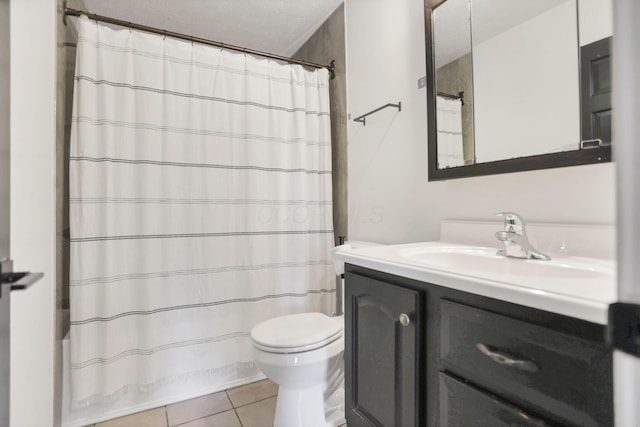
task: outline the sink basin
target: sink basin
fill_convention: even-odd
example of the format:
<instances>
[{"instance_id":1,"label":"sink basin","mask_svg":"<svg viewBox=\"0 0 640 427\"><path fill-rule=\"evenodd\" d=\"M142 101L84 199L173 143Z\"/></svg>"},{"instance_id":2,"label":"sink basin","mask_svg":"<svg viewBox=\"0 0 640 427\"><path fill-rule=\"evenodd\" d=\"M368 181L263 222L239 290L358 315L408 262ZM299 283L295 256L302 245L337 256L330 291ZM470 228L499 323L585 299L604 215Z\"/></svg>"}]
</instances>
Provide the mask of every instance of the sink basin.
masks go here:
<instances>
[{"instance_id":1,"label":"sink basin","mask_svg":"<svg viewBox=\"0 0 640 427\"><path fill-rule=\"evenodd\" d=\"M426 267L465 274L471 274L493 278L497 276L514 278L521 277L556 280L571 279L611 279L614 271L608 266L600 265L596 262L580 258L563 257L553 258L549 261L511 258L497 255L495 248L469 247L465 246L453 247L428 247L408 248L400 251L399 255L408 260Z\"/></svg>"},{"instance_id":2,"label":"sink basin","mask_svg":"<svg viewBox=\"0 0 640 427\"><path fill-rule=\"evenodd\" d=\"M499 242L493 247L471 245L464 243L437 241L338 250L334 254L334 260L348 266L347 273L362 274L360 267L422 282L535 308L601 324L607 324L609 304L617 300L616 273L616 263L605 249L602 257L595 257L596 251L580 251L578 242L569 246L572 252L561 249L558 243L568 231L561 233L556 229L550 236L542 250L552 247L557 250L549 250L551 261L510 258L497 254ZM606 240L596 236L592 244L597 245Z\"/></svg>"}]
</instances>

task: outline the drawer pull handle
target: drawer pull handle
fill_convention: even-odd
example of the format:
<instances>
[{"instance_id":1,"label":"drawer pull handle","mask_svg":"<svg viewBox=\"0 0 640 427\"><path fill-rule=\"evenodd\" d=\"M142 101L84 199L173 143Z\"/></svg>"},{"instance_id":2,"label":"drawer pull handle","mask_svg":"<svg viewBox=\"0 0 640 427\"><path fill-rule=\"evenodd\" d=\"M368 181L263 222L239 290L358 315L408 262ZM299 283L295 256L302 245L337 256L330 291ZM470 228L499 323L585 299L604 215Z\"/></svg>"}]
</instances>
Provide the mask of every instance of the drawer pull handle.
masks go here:
<instances>
[{"instance_id":1,"label":"drawer pull handle","mask_svg":"<svg viewBox=\"0 0 640 427\"><path fill-rule=\"evenodd\" d=\"M410 323L410 319L408 315L404 313L402 313L401 315L400 313L399 320L400 324L405 327L409 325Z\"/></svg>"},{"instance_id":2,"label":"drawer pull handle","mask_svg":"<svg viewBox=\"0 0 640 427\"><path fill-rule=\"evenodd\" d=\"M526 360L522 360L516 359L511 356L507 354L498 352L493 350L488 346L481 343L477 343L476 348L482 353L490 358L497 363L502 365L512 367L524 371L534 373L540 370L538 365L531 361Z\"/></svg>"}]
</instances>

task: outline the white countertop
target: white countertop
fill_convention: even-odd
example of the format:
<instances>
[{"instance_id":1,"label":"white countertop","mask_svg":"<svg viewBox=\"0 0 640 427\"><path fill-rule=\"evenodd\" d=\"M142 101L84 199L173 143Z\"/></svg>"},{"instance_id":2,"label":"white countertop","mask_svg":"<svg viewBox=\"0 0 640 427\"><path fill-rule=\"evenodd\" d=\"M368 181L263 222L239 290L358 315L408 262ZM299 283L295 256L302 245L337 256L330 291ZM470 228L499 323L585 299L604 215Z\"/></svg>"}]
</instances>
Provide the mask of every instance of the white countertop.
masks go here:
<instances>
[{"instance_id":1,"label":"white countertop","mask_svg":"<svg viewBox=\"0 0 640 427\"><path fill-rule=\"evenodd\" d=\"M440 242L425 242L408 244L365 247L354 249L343 249L334 254L335 262L352 264L395 275L518 304L552 312L600 324L607 324L607 313L609 304L617 300L616 271L615 261L603 259L571 256L563 253L549 253L555 266L559 266L561 274L567 268L568 273L551 276L547 274L537 274L540 265L530 263L543 263L547 261L516 259L496 256L491 262L507 267L500 270L464 268L452 268L442 265L430 265L405 255L421 250L434 251L456 251L467 246L454 243ZM495 251L495 248L479 248L486 251Z\"/></svg>"}]
</instances>

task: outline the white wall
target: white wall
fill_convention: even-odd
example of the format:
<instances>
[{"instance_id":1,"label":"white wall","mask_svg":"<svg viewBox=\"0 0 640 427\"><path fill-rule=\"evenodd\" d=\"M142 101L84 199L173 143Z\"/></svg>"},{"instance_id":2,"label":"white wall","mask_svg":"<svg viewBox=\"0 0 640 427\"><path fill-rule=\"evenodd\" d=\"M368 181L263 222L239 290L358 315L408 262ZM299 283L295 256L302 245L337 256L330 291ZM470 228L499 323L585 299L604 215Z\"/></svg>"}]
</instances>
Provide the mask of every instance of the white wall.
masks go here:
<instances>
[{"instance_id":1,"label":"white wall","mask_svg":"<svg viewBox=\"0 0 640 427\"><path fill-rule=\"evenodd\" d=\"M387 109L367 118L366 126L349 121L349 191L350 239L369 240L391 243L431 240L439 238L439 224L442 219L492 219L492 213L504 210L518 211L529 221L609 224L615 224L614 189L614 164L584 166L452 180L444 182L427 183L427 137L425 89L418 89L417 79L425 74L424 17L423 0L346 0L348 109L353 118L389 102L402 102L402 111Z\"/></svg>"},{"instance_id":2,"label":"white wall","mask_svg":"<svg viewBox=\"0 0 640 427\"><path fill-rule=\"evenodd\" d=\"M579 35L580 47L609 36L613 35L613 0L579 0L578 6L579 18Z\"/></svg>"},{"instance_id":3,"label":"white wall","mask_svg":"<svg viewBox=\"0 0 640 427\"><path fill-rule=\"evenodd\" d=\"M483 42L473 46L473 81L475 126L474 130L476 159L479 163L540 154L578 149L580 140L580 95L579 90L576 3L569 0ZM491 22L474 22L474 26L490 26Z\"/></svg>"},{"instance_id":4,"label":"white wall","mask_svg":"<svg viewBox=\"0 0 640 427\"><path fill-rule=\"evenodd\" d=\"M54 425L54 359L55 325L55 112L55 28L56 4L49 0L12 0L10 30L11 44L11 249L16 271L27 270L41 272L46 276L26 291L12 293L11 337L11 427L45 427Z\"/></svg>"}]
</instances>

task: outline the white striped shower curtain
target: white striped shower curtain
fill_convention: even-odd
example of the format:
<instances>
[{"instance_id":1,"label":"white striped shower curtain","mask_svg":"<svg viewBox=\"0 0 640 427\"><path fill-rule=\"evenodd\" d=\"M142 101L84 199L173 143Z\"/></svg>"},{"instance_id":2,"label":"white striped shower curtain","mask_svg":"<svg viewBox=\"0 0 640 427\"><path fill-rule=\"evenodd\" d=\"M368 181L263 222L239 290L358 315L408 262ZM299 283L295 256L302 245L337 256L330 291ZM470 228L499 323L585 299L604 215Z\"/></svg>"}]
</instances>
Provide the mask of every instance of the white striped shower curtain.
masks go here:
<instances>
[{"instance_id":1,"label":"white striped shower curtain","mask_svg":"<svg viewBox=\"0 0 640 427\"><path fill-rule=\"evenodd\" d=\"M129 392L144 392L203 375L222 386L258 375L251 357L250 329L259 322L278 315L307 311L332 312L335 305L335 277L328 252L333 245L328 70L309 71L300 67L126 29L115 30L81 17L77 20L78 38L70 159L71 278L70 283L71 323L72 404L75 408L114 400Z\"/></svg>"}]
</instances>

